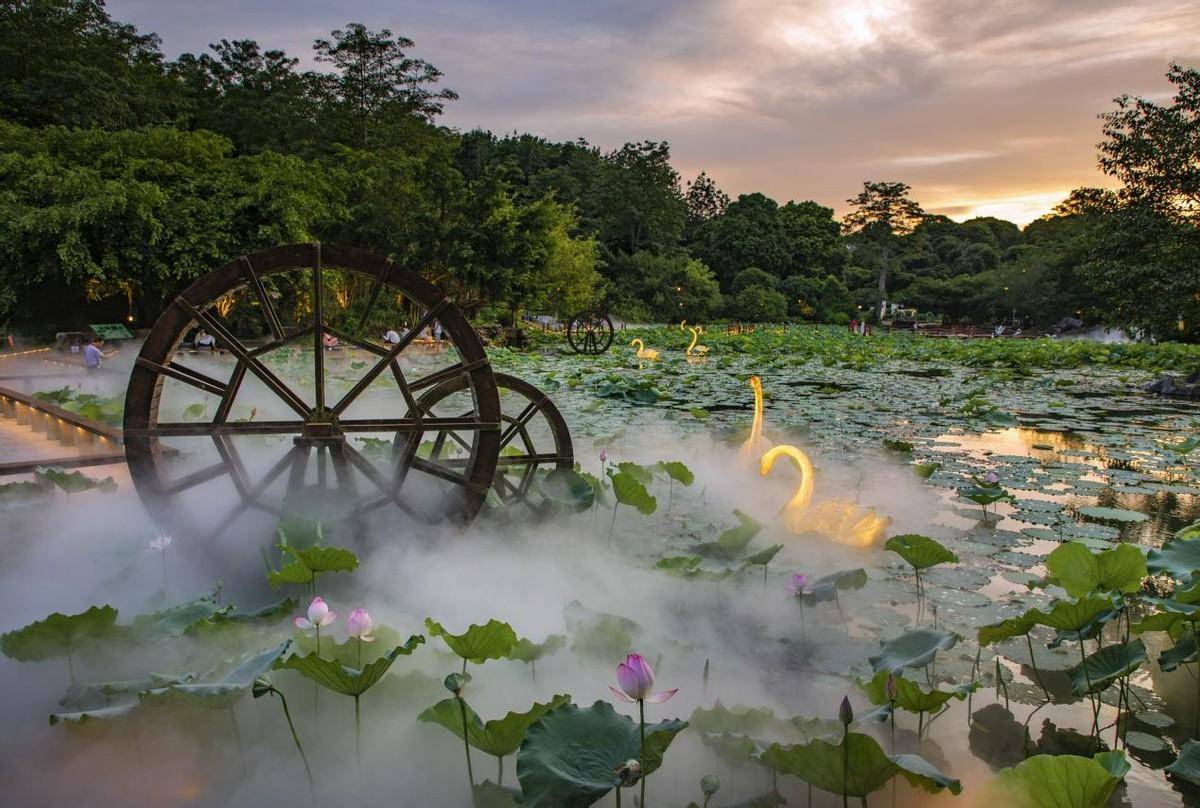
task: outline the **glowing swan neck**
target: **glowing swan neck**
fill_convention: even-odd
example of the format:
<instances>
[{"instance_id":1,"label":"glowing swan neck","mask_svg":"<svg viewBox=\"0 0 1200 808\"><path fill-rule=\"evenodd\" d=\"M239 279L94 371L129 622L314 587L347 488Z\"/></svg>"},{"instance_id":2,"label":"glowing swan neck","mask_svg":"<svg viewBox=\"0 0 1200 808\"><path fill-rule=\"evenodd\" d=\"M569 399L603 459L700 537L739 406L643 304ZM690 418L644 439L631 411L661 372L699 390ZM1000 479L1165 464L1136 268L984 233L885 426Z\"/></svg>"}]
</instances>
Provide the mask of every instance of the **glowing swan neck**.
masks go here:
<instances>
[{"instance_id":1,"label":"glowing swan neck","mask_svg":"<svg viewBox=\"0 0 1200 808\"><path fill-rule=\"evenodd\" d=\"M642 340L636 338L631 341L630 345L635 345L639 353L644 349L644 344Z\"/></svg>"},{"instance_id":2,"label":"glowing swan neck","mask_svg":"<svg viewBox=\"0 0 1200 808\"><path fill-rule=\"evenodd\" d=\"M765 476L769 474L778 458L782 456L786 456L793 460L801 474L801 483L794 496L785 506L784 510L791 512L807 507L812 500L815 478L813 466L807 454L795 446L787 445L777 445L763 454L760 463L760 475Z\"/></svg>"},{"instance_id":3,"label":"glowing swan neck","mask_svg":"<svg viewBox=\"0 0 1200 808\"><path fill-rule=\"evenodd\" d=\"M695 327L690 327L689 329L692 333L692 337L691 342L688 347L686 353L690 355L693 351L697 343L698 339L699 329Z\"/></svg>"}]
</instances>

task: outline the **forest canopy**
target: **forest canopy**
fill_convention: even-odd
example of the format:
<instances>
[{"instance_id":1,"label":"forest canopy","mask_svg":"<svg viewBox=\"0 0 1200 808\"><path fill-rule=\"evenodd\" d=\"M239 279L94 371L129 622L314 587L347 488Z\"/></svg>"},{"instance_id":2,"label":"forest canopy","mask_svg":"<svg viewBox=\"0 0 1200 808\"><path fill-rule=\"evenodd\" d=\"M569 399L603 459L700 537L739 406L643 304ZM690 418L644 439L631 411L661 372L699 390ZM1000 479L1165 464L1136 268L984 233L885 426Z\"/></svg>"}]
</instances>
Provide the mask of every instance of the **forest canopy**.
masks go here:
<instances>
[{"instance_id":1,"label":"forest canopy","mask_svg":"<svg viewBox=\"0 0 1200 808\"><path fill-rule=\"evenodd\" d=\"M925 212L902 180L867 180L840 222L831 208L801 198L782 202L756 192L730 197L704 172L687 181L673 168L669 143L636 139L608 151L578 140L557 143L532 134L453 130L438 121L457 96L439 69L417 55L418 44L400 34L351 22L312 43L317 70L302 70L298 57L247 39L214 42L206 52L166 59L156 36L111 18L101 0L18 0L0 5L0 321L15 329L76 325L126 307L139 325L148 324L181 286L233 256L283 242L317 239L359 245L388 254L445 287L471 315L569 314L597 304L632 320L712 319L842 321L876 315L883 300L941 321L1047 327L1068 316L1160 337L1196 341L1200 327L1200 72L1176 64L1167 71L1175 96L1163 103L1122 95L1101 118L1098 167L1121 185L1116 190L1078 189L1051 214L1022 228L991 217L958 222Z\"/></svg>"}]
</instances>

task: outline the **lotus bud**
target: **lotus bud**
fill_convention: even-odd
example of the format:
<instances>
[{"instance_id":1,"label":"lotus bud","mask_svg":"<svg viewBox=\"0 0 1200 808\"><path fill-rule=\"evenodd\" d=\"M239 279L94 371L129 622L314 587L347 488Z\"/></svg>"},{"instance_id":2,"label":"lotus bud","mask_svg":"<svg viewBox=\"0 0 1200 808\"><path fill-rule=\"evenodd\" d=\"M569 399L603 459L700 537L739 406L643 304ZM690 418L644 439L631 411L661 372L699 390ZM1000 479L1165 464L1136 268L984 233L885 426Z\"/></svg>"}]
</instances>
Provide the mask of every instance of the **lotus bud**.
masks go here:
<instances>
[{"instance_id":1,"label":"lotus bud","mask_svg":"<svg viewBox=\"0 0 1200 808\"><path fill-rule=\"evenodd\" d=\"M355 608L347 619L347 632L349 636L357 638L365 642L370 642L374 639L371 635L373 624L372 618L367 611L361 608Z\"/></svg>"},{"instance_id":2,"label":"lotus bud","mask_svg":"<svg viewBox=\"0 0 1200 808\"><path fill-rule=\"evenodd\" d=\"M602 463L606 462L608 457L606 450L602 448L600 452L599 457Z\"/></svg>"},{"instance_id":3,"label":"lotus bud","mask_svg":"<svg viewBox=\"0 0 1200 808\"><path fill-rule=\"evenodd\" d=\"M638 783L641 778L641 763L636 759L629 759L623 764L615 768L614 772L620 781L620 786L630 787Z\"/></svg>"},{"instance_id":4,"label":"lotus bud","mask_svg":"<svg viewBox=\"0 0 1200 808\"><path fill-rule=\"evenodd\" d=\"M307 617L297 617L293 620L296 627L305 630L322 627L330 624L336 619L336 615L330 611L326 603L319 597L315 597L310 604L307 611Z\"/></svg>"},{"instance_id":5,"label":"lotus bud","mask_svg":"<svg viewBox=\"0 0 1200 808\"><path fill-rule=\"evenodd\" d=\"M720 782L717 776L709 774L701 778L701 787L702 791L706 796L710 796L716 793L720 787Z\"/></svg>"},{"instance_id":6,"label":"lotus bud","mask_svg":"<svg viewBox=\"0 0 1200 808\"><path fill-rule=\"evenodd\" d=\"M791 578L787 585L789 593L793 597L798 597L805 593L808 581L807 576L801 573L796 573Z\"/></svg>"},{"instance_id":7,"label":"lotus bud","mask_svg":"<svg viewBox=\"0 0 1200 808\"><path fill-rule=\"evenodd\" d=\"M854 721L854 713L847 695L845 696L840 705L838 715L842 724L848 727Z\"/></svg>"},{"instance_id":8,"label":"lotus bud","mask_svg":"<svg viewBox=\"0 0 1200 808\"><path fill-rule=\"evenodd\" d=\"M1000 479L998 474L993 471L989 471L984 475L984 479L988 485L993 485L998 484Z\"/></svg>"},{"instance_id":9,"label":"lotus bud","mask_svg":"<svg viewBox=\"0 0 1200 808\"><path fill-rule=\"evenodd\" d=\"M652 703L661 703L667 701L676 693L677 689L653 693L654 674L650 665L640 654L632 653L627 656L625 661L619 664L617 671L619 690L610 686L610 689L617 698L625 702L648 701Z\"/></svg>"},{"instance_id":10,"label":"lotus bud","mask_svg":"<svg viewBox=\"0 0 1200 808\"><path fill-rule=\"evenodd\" d=\"M453 693L456 698L462 698L462 694L469 677L457 672L452 673L445 677L443 684L446 689Z\"/></svg>"},{"instance_id":11,"label":"lotus bud","mask_svg":"<svg viewBox=\"0 0 1200 808\"><path fill-rule=\"evenodd\" d=\"M897 697L897 685L894 675L889 673L889 674L885 683L885 694L889 702L895 702Z\"/></svg>"}]
</instances>

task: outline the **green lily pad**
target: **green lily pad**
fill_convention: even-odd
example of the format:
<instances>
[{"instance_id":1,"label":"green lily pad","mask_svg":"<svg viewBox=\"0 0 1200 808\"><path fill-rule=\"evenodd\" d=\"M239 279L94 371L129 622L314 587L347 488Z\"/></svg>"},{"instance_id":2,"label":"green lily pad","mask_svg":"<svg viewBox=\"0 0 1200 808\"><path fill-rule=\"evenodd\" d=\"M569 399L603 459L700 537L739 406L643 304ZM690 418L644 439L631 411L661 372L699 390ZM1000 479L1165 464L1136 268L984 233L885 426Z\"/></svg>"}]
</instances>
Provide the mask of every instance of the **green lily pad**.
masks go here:
<instances>
[{"instance_id":1,"label":"green lily pad","mask_svg":"<svg viewBox=\"0 0 1200 808\"><path fill-rule=\"evenodd\" d=\"M1166 751L1169 747L1160 737L1139 731L1129 730L1125 734L1123 738L1125 745L1147 754L1158 754Z\"/></svg>"},{"instance_id":2,"label":"green lily pad","mask_svg":"<svg viewBox=\"0 0 1200 808\"><path fill-rule=\"evenodd\" d=\"M555 505L569 512L583 512L591 508L595 501L596 494L591 481L582 474L572 469L558 468L549 472L538 484L538 489L544 498Z\"/></svg>"},{"instance_id":3,"label":"green lily pad","mask_svg":"<svg viewBox=\"0 0 1200 808\"><path fill-rule=\"evenodd\" d=\"M1138 668L1147 658L1146 649L1141 639L1134 639L1127 643L1109 645L1090 655L1071 669L1070 674L1073 685L1073 692L1077 695L1084 695L1103 691L1119 679L1128 675Z\"/></svg>"},{"instance_id":4,"label":"green lily pad","mask_svg":"<svg viewBox=\"0 0 1200 808\"><path fill-rule=\"evenodd\" d=\"M213 709L230 707L249 692L256 678L270 671L287 652L292 644L290 639L277 646L250 656L220 678L210 681L172 683L162 687L150 689L143 694L143 698L164 699L175 697Z\"/></svg>"},{"instance_id":5,"label":"green lily pad","mask_svg":"<svg viewBox=\"0 0 1200 808\"><path fill-rule=\"evenodd\" d=\"M1037 623L1028 613L1014 618L1009 618L996 623L980 627L977 633L977 640L980 645L985 647L1004 640L1027 635Z\"/></svg>"},{"instance_id":6,"label":"green lily pad","mask_svg":"<svg viewBox=\"0 0 1200 808\"><path fill-rule=\"evenodd\" d=\"M1188 740L1183 746L1176 760L1164 768L1166 772L1196 785L1200 786L1200 741Z\"/></svg>"},{"instance_id":7,"label":"green lily pad","mask_svg":"<svg viewBox=\"0 0 1200 808\"><path fill-rule=\"evenodd\" d=\"M519 639L511 625L491 618L485 625L471 625L465 633L458 635L449 634L442 625L431 618L426 618L425 625L431 636L441 637L449 649L458 656L476 664L482 664L490 659L506 659Z\"/></svg>"},{"instance_id":8,"label":"green lily pad","mask_svg":"<svg viewBox=\"0 0 1200 808\"><path fill-rule=\"evenodd\" d=\"M919 684L902 676L893 674L890 670L883 669L878 671L872 679L865 681L859 680L858 684L873 705L885 705L891 703L887 695L886 686L888 678L892 677L896 690L895 705L906 711L914 713L932 713L938 710L951 699L963 700L972 692L978 689L979 684L975 682L965 685L957 686L948 691L935 688L927 690L921 688Z\"/></svg>"},{"instance_id":9,"label":"green lily pad","mask_svg":"<svg viewBox=\"0 0 1200 808\"><path fill-rule=\"evenodd\" d=\"M1137 511L1115 508L1094 506L1078 508L1078 513L1087 518L1103 522L1133 523L1145 521L1149 518L1146 514Z\"/></svg>"},{"instance_id":10,"label":"green lily pad","mask_svg":"<svg viewBox=\"0 0 1200 808\"><path fill-rule=\"evenodd\" d=\"M613 493L618 503L633 507L644 515L652 515L657 509L657 501L655 497L650 495L645 485L637 478L626 472L619 472L611 476Z\"/></svg>"},{"instance_id":11,"label":"green lily pad","mask_svg":"<svg viewBox=\"0 0 1200 808\"><path fill-rule=\"evenodd\" d=\"M886 550L890 550L897 553L916 570L920 571L942 563L957 563L959 559L957 555L932 538L918 534L903 534L889 538L884 546Z\"/></svg>"},{"instance_id":12,"label":"green lily pad","mask_svg":"<svg viewBox=\"0 0 1200 808\"><path fill-rule=\"evenodd\" d=\"M1031 757L1014 767L1001 770L988 786L983 804L1003 805L1007 808L1105 808L1113 791L1122 778L1095 759L1072 755L1043 755Z\"/></svg>"},{"instance_id":13,"label":"green lily pad","mask_svg":"<svg viewBox=\"0 0 1200 808\"><path fill-rule=\"evenodd\" d=\"M1097 553L1076 542L1065 542L1051 552L1046 558L1045 564L1048 572L1047 582L1061 586L1071 597L1081 597L1094 591L1131 593L1139 590L1141 581L1147 574L1146 560L1141 550L1134 546L1126 544L1119 545L1112 549Z\"/></svg>"},{"instance_id":14,"label":"green lily pad","mask_svg":"<svg viewBox=\"0 0 1200 808\"><path fill-rule=\"evenodd\" d=\"M487 754L497 757L504 757L517 751L529 727L548 712L570 702L570 695L555 695L548 703L536 703L526 712L510 712L503 718L484 722L468 704L460 707L458 698L445 699L426 709L418 716L418 720L438 724L449 730L458 738L463 738L463 724L462 711L465 706L467 726L467 740L470 745Z\"/></svg>"},{"instance_id":15,"label":"green lily pad","mask_svg":"<svg viewBox=\"0 0 1200 808\"><path fill-rule=\"evenodd\" d=\"M395 647L374 661L364 666L361 670L349 667L339 662L324 659L314 654L305 656L291 655L276 667L295 670L304 676L333 691L348 696L360 696L381 679L400 655L409 655L416 647L424 642L424 636L414 634L405 645Z\"/></svg>"},{"instance_id":16,"label":"green lily pad","mask_svg":"<svg viewBox=\"0 0 1200 808\"><path fill-rule=\"evenodd\" d=\"M686 486L691 486L694 481L694 474L687 465L679 461L664 461L657 464L656 468L660 470L672 480Z\"/></svg>"},{"instance_id":17,"label":"green lily pad","mask_svg":"<svg viewBox=\"0 0 1200 808\"><path fill-rule=\"evenodd\" d=\"M21 662L38 661L66 655L86 641L102 638L114 633L117 610L108 605L101 607L94 606L79 614L69 615L56 612L41 620L14 631L0 635L0 650L7 656Z\"/></svg>"},{"instance_id":18,"label":"green lily pad","mask_svg":"<svg viewBox=\"0 0 1200 808\"><path fill-rule=\"evenodd\" d=\"M716 544L722 552L730 556L739 554L764 527L761 523L740 509L734 509L733 514L739 521L738 526L723 531L718 537Z\"/></svg>"},{"instance_id":19,"label":"green lily pad","mask_svg":"<svg viewBox=\"0 0 1200 808\"><path fill-rule=\"evenodd\" d=\"M803 605L812 605L836 599L838 591L858 590L866 586L868 579L867 573L861 568L855 568L836 572L822 577L810 585L802 597Z\"/></svg>"},{"instance_id":20,"label":"green lily pad","mask_svg":"<svg viewBox=\"0 0 1200 808\"><path fill-rule=\"evenodd\" d=\"M536 643L526 638L520 638L510 651L509 658L528 663L533 663L565 645L566 638L559 634L550 634L542 643Z\"/></svg>"},{"instance_id":21,"label":"green lily pad","mask_svg":"<svg viewBox=\"0 0 1200 808\"><path fill-rule=\"evenodd\" d=\"M957 634L926 628L910 631L882 645L881 652L868 658L873 670L898 673L907 668L923 668L935 658L937 651L950 649L956 644L959 638Z\"/></svg>"},{"instance_id":22,"label":"green lily pad","mask_svg":"<svg viewBox=\"0 0 1200 808\"><path fill-rule=\"evenodd\" d=\"M616 771L630 760L639 758L642 749L638 723L629 717L618 714L608 702L599 701L584 709L568 703L545 714L527 730L518 754L517 773L527 808L586 808L602 798L620 783ZM651 774L660 767L665 752L677 734L687 727L687 722L674 719L647 725L645 729L646 752L643 776Z\"/></svg>"},{"instance_id":23,"label":"green lily pad","mask_svg":"<svg viewBox=\"0 0 1200 808\"><path fill-rule=\"evenodd\" d=\"M933 794L947 788L954 794L962 792L959 781L946 776L921 757L914 755L888 756L873 737L859 733L850 733L836 744L817 739L805 745L784 746L775 744L765 750L760 759L763 764L781 773L791 775L830 793L863 798L883 787L896 775L901 775L912 785Z\"/></svg>"},{"instance_id":24,"label":"green lily pad","mask_svg":"<svg viewBox=\"0 0 1200 808\"><path fill-rule=\"evenodd\" d=\"M1148 551L1146 566L1150 573L1166 572L1178 580L1184 580L1200 569L1200 537L1176 537L1166 542L1160 549Z\"/></svg>"}]
</instances>

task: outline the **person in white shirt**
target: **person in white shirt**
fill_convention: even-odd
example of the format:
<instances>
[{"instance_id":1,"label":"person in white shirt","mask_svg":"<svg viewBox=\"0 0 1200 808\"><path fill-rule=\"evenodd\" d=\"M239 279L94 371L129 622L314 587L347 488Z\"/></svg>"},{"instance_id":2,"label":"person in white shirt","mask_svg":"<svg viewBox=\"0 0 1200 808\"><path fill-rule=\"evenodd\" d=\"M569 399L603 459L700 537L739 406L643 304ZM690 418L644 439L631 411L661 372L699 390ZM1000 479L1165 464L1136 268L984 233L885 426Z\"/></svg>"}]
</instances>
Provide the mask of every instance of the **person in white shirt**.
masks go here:
<instances>
[{"instance_id":1,"label":"person in white shirt","mask_svg":"<svg viewBox=\"0 0 1200 808\"><path fill-rule=\"evenodd\" d=\"M196 348L208 348L211 350L215 350L216 341L214 336L205 332L203 329L199 329L194 339L194 344Z\"/></svg>"},{"instance_id":2,"label":"person in white shirt","mask_svg":"<svg viewBox=\"0 0 1200 808\"><path fill-rule=\"evenodd\" d=\"M394 329L390 329L383 335L383 341L388 344L394 345L398 344L401 340L400 334Z\"/></svg>"}]
</instances>

